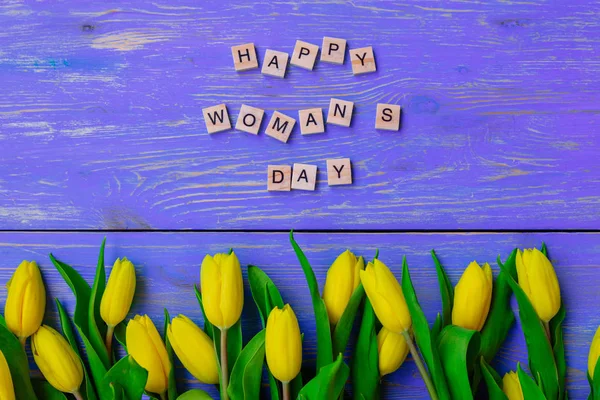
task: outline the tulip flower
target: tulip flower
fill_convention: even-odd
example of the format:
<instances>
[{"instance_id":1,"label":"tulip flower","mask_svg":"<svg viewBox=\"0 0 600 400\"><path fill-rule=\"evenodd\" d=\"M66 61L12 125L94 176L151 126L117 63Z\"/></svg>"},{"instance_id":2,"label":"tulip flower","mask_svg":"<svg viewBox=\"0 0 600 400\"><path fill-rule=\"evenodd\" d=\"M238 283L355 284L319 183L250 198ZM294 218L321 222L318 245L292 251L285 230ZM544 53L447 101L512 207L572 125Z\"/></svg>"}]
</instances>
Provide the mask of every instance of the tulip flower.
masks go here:
<instances>
[{"instance_id":1,"label":"tulip flower","mask_svg":"<svg viewBox=\"0 0 600 400\"><path fill-rule=\"evenodd\" d=\"M79 390L82 383L84 375L82 362L65 338L50 326L42 325L32 337L32 351L35 362L45 378L53 387L62 392L73 394L78 399L82 399Z\"/></svg>"},{"instance_id":2,"label":"tulip flower","mask_svg":"<svg viewBox=\"0 0 600 400\"><path fill-rule=\"evenodd\" d=\"M341 317L354 291L358 286L360 282L360 277L359 273L364 267L364 259L361 257L357 258L351 251L347 250L339 255L329 269L327 275L323 293L323 297L331 324L336 325Z\"/></svg>"},{"instance_id":3,"label":"tulip flower","mask_svg":"<svg viewBox=\"0 0 600 400\"><path fill-rule=\"evenodd\" d=\"M558 313L561 303L560 287L553 266L545 255L537 249L517 250L516 263L519 284L528 297L541 320L546 324Z\"/></svg>"},{"instance_id":4,"label":"tulip flower","mask_svg":"<svg viewBox=\"0 0 600 400\"><path fill-rule=\"evenodd\" d=\"M454 299L454 305L452 311L452 323L463 328L479 331L483 328L488 314L491 302L493 281L491 268L486 262L481 268L475 260L468 265L455 288Z\"/></svg>"},{"instance_id":5,"label":"tulip flower","mask_svg":"<svg viewBox=\"0 0 600 400\"><path fill-rule=\"evenodd\" d=\"M213 342L206 333L195 324L187 317L183 315L179 315L173 319L167 330L167 334L172 347L184 366L195 378L204 383L209 384L217 384L219 380L218 364Z\"/></svg>"},{"instance_id":6,"label":"tulip flower","mask_svg":"<svg viewBox=\"0 0 600 400\"><path fill-rule=\"evenodd\" d=\"M289 382L295 378L300 371L302 362L302 342L300 330L296 316L289 304L287 304L280 310L277 306L271 311L267 320L266 329L265 347L267 364L273 376L282 382L284 391L284 400L289 398Z\"/></svg>"},{"instance_id":7,"label":"tulip flower","mask_svg":"<svg viewBox=\"0 0 600 400\"><path fill-rule=\"evenodd\" d=\"M159 394L163 399L168 388L168 377L171 370L171 364L164 344L152 320L146 315L142 316L136 315L133 320L130 320L126 329L126 345L129 353L139 365L148 371L148 376L145 388L148 392Z\"/></svg>"},{"instance_id":8,"label":"tulip flower","mask_svg":"<svg viewBox=\"0 0 600 400\"><path fill-rule=\"evenodd\" d=\"M35 262L23 261L15 271L12 277L7 284L8 293L5 305L5 311L4 316L8 329L19 338L20 342L24 345L27 338L36 332L41 325L45 310L46 302L46 293L39 268Z\"/></svg>"},{"instance_id":9,"label":"tulip flower","mask_svg":"<svg viewBox=\"0 0 600 400\"><path fill-rule=\"evenodd\" d=\"M136 277L134 265L126 258L116 260L111 271L106 287L101 300L100 309L100 313L101 317L107 325L106 342L109 357L112 357L112 340L115 327L125 319L130 309L135 291L136 285Z\"/></svg>"},{"instance_id":10,"label":"tulip flower","mask_svg":"<svg viewBox=\"0 0 600 400\"><path fill-rule=\"evenodd\" d=\"M377 337L379 360L379 372L381 377L382 377L395 371L400 368L407 356L409 351L409 348L406 341L402 335L397 333L392 332L384 327L378 333Z\"/></svg>"},{"instance_id":11,"label":"tulip flower","mask_svg":"<svg viewBox=\"0 0 600 400\"><path fill-rule=\"evenodd\" d=\"M0 400L15 400L14 388L11 375L10 370L5 357L2 351L0 349Z\"/></svg>"},{"instance_id":12,"label":"tulip flower","mask_svg":"<svg viewBox=\"0 0 600 400\"><path fill-rule=\"evenodd\" d=\"M517 373L512 370L504 375L502 382L503 382L503 390L509 400L525 400L523 395L521 385Z\"/></svg>"},{"instance_id":13,"label":"tulip flower","mask_svg":"<svg viewBox=\"0 0 600 400\"><path fill-rule=\"evenodd\" d=\"M589 352L588 361L588 372L589 376L593 381L595 369L600 353L600 327L598 327L591 343Z\"/></svg>"}]
</instances>

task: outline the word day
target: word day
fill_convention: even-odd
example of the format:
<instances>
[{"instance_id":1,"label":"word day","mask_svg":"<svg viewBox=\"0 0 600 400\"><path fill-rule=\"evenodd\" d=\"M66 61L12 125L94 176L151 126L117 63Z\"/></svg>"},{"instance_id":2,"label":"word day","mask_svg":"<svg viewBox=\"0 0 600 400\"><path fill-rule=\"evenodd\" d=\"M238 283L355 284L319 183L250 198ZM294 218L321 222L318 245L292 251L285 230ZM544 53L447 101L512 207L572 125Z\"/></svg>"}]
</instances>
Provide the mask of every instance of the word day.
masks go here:
<instances>
[{"instance_id":1,"label":"word day","mask_svg":"<svg viewBox=\"0 0 600 400\"><path fill-rule=\"evenodd\" d=\"M294 163L293 168L289 165L268 165L267 187L268 191L280 191L303 190L314 191L316 186L317 166L308 164ZM343 158L341 159L327 159L327 168L328 186L347 185L352 184L352 172L350 158Z\"/></svg>"}]
</instances>

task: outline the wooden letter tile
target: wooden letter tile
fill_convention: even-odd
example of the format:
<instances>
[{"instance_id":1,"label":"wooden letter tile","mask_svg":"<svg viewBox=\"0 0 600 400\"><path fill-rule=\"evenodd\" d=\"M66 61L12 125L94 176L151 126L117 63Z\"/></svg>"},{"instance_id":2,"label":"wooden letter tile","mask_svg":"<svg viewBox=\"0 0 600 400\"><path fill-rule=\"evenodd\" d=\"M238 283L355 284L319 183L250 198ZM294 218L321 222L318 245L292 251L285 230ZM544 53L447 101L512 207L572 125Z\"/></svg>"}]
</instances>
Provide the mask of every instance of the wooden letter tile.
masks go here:
<instances>
[{"instance_id":1,"label":"wooden letter tile","mask_svg":"<svg viewBox=\"0 0 600 400\"><path fill-rule=\"evenodd\" d=\"M269 165L268 168L268 186L267 184L268 191L291 191L291 181L292 171L290 165Z\"/></svg>"},{"instance_id":2,"label":"wooden letter tile","mask_svg":"<svg viewBox=\"0 0 600 400\"><path fill-rule=\"evenodd\" d=\"M329 159L326 161L327 165L327 169L328 183L330 186L339 185L347 185L352 184L352 170L351 163L349 158L343 158L341 159Z\"/></svg>"},{"instance_id":3,"label":"wooden letter tile","mask_svg":"<svg viewBox=\"0 0 600 400\"><path fill-rule=\"evenodd\" d=\"M258 134L262 119L264 114L264 110L245 105L242 105L237 119L235 128L238 130L250 133L256 135Z\"/></svg>"},{"instance_id":4,"label":"wooden letter tile","mask_svg":"<svg viewBox=\"0 0 600 400\"><path fill-rule=\"evenodd\" d=\"M289 55L285 52L281 52L268 49L266 51L261 72L264 74L282 78L284 77L286 72Z\"/></svg>"},{"instance_id":5,"label":"wooden letter tile","mask_svg":"<svg viewBox=\"0 0 600 400\"><path fill-rule=\"evenodd\" d=\"M304 190L313 191L315 190L317 171L317 165L311 165L307 164L293 163L292 184L292 189L297 190Z\"/></svg>"},{"instance_id":6,"label":"wooden letter tile","mask_svg":"<svg viewBox=\"0 0 600 400\"><path fill-rule=\"evenodd\" d=\"M325 129L322 108L314 108L312 109L299 110L299 120L301 132L302 135L312 134L319 133L323 133Z\"/></svg>"},{"instance_id":7,"label":"wooden letter tile","mask_svg":"<svg viewBox=\"0 0 600 400\"><path fill-rule=\"evenodd\" d=\"M284 143L286 143L292 131L296 121L292 118L286 115L279 112L275 111L270 120L265 132L267 135L277 139Z\"/></svg>"},{"instance_id":8,"label":"wooden letter tile","mask_svg":"<svg viewBox=\"0 0 600 400\"><path fill-rule=\"evenodd\" d=\"M337 38L328 37L324 37L321 52L321 56L320 60L326 62L343 65L345 57L346 40Z\"/></svg>"},{"instance_id":9,"label":"wooden letter tile","mask_svg":"<svg viewBox=\"0 0 600 400\"><path fill-rule=\"evenodd\" d=\"M372 47L364 47L366 48L352 49L349 51L352 66L352 70L354 75L362 74L376 71L376 66L375 59Z\"/></svg>"},{"instance_id":10,"label":"wooden letter tile","mask_svg":"<svg viewBox=\"0 0 600 400\"><path fill-rule=\"evenodd\" d=\"M352 115L354 103L338 99L332 98L330 102L327 119L327 124L333 124L348 127L350 126L351 122Z\"/></svg>"},{"instance_id":11,"label":"wooden letter tile","mask_svg":"<svg viewBox=\"0 0 600 400\"><path fill-rule=\"evenodd\" d=\"M310 70L312 70L314 66L319 48L318 46L313 44L297 40L295 46L290 63L293 65Z\"/></svg>"},{"instance_id":12,"label":"wooden letter tile","mask_svg":"<svg viewBox=\"0 0 600 400\"><path fill-rule=\"evenodd\" d=\"M232 54L234 65L236 71L243 71L258 68L258 60L253 42L241 45L231 47Z\"/></svg>"},{"instance_id":13,"label":"wooden letter tile","mask_svg":"<svg viewBox=\"0 0 600 400\"><path fill-rule=\"evenodd\" d=\"M400 127L401 107L402 106L390 104L384 104L378 103L377 106L376 119L375 128L378 129L385 130L398 131Z\"/></svg>"},{"instance_id":14,"label":"wooden letter tile","mask_svg":"<svg viewBox=\"0 0 600 400\"><path fill-rule=\"evenodd\" d=\"M210 134L227 130L231 128L231 124L225 103L218 105L202 109L208 133Z\"/></svg>"}]
</instances>

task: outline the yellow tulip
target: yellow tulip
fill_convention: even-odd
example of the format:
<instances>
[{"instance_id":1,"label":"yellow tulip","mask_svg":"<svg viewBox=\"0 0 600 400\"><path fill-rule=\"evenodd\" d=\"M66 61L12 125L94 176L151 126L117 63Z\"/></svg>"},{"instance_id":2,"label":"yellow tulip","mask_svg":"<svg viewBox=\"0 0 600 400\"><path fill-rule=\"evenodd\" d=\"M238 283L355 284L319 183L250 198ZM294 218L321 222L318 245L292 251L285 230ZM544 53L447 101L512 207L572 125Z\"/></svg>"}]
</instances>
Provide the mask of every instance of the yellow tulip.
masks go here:
<instances>
[{"instance_id":1,"label":"yellow tulip","mask_svg":"<svg viewBox=\"0 0 600 400\"><path fill-rule=\"evenodd\" d=\"M11 375L10 370L4 355L0 349L0 400L14 400L15 398L14 389Z\"/></svg>"},{"instance_id":2,"label":"yellow tulip","mask_svg":"<svg viewBox=\"0 0 600 400\"><path fill-rule=\"evenodd\" d=\"M183 315L179 315L173 319L167 330L167 334L172 347L184 366L195 378L204 383L209 384L217 384L219 381L218 365L213 342L204 331L195 324L187 317Z\"/></svg>"},{"instance_id":3,"label":"yellow tulip","mask_svg":"<svg viewBox=\"0 0 600 400\"><path fill-rule=\"evenodd\" d=\"M220 253L214 256L206 255L202 263L201 270L201 288L203 304L206 318L215 326L222 330L227 329L234 325L240 318L243 306L244 296L242 274L239 261L234 252L230 254Z\"/></svg>"},{"instance_id":4,"label":"yellow tulip","mask_svg":"<svg viewBox=\"0 0 600 400\"><path fill-rule=\"evenodd\" d=\"M380 331L377 336L379 359L379 369L380 377L391 373L397 370L402 365L408 354L409 348L405 339L401 334L395 333L383 327Z\"/></svg>"},{"instance_id":5,"label":"yellow tulip","mask_svg":"<svg viewBox=\"0 0 600 400\"><path fill-rule=\"evenodd\" d=\"M516 372L510 371L504 375L503 380L503 390L509 400L524 400L524 397L522 391L521 385Z\"/></svg>"},{"instance_id":6,"label":"yellow tulip","mask_svg":"<svg viewBox=\"0 0 600 400\"><path fill-rule=\"evenodd\" d=\"M302 343L300 330L296 316L292 308L287 303L282 309L274 308L270 313L267 321L265 342L266 352L266 358L269 369L275 378L285 383L289 382L297 376L300 371L302 362Z\"/></svg>"},{"instance_id":7,"label":"yellow tulip","mask_svg":"<svg viewBox=\"0 0 600 400\"><path fill-rule=\"evenodd\" d=\"M341 317L354 291L358 286L360 282L360 278L359 271L364 269L364 259L361 257L357 258L351 251L347 250L339 255L329 269L327 275L323 293L323 297L327 310L331 325L336 325Z\"/></svg>"},{"instance_id":8,"label":"yellow tulip","mask_svg":"<svg viewBox=\"0 0 600 400\"><path fill-rule=\"evenodd\" d=\"M26 339L37 331L41 325L45 310L46 302L46 293L39 268L35 262L23 261L18 267L9 281L7 285L8 293L5 305L5 313L4 315L8 329L17 336L23 344Z\"/></svg>"},{"instance_id":9,"label":"yellow tulip","mask_svg":"<svg viewBox=\"0 0 600 400\"><path fill-rule=\"evenodd\" d=\"M138 315L129 321L126 330L126 343L129 354L133 357L138 364L148 371L148 376L145 388L148 391L159 395L165 393L168 387L168 377L171 370L171 366L165 346L152 320L146 315L142 316Z\"/></svg>"},{"instance_id":10,"label":"yellow tulip","mask_svg":"<svg viewBox=\"0 0 600 400\"><path fill-rule=\"evenodd\" d=\"M492 272L489 264L485 263L482 268L475 260L468 265L455 288L454 300L454 304L452 312L452 323L463 328L479 331L484 327L491 303L493 282L492 277Z\"/></svg>"},{"instance_id":11,"label":"yellow tulip","mask_svg":"<svg viewBox=\"0 0 600 400\"><path fill-rule=\"evenodd\" d=\"M396 333L401 333L410 329L412 322L410 314L400 285L398 281L386 265L376 258L373 263L369 262L365 270L360 272L360 277L366 293L380 322L389 330Z\"/></svg>"},{"instance_id":12,"label":"yellow tulip","mask_svg":"<svg viewBox=\"0 0 600 400\"><path fill-rule=\"evenodd\" d=\"M49 326L43 325L32 337L32 351L34 358L36 364L46 379L53 387L62 392L69 393L74 393L78 392L84 377L82 362L65 338L55 330Z\"/></svg>"},{"instance_id":13,"label":"yellow tulip","mask_svg":"<svg viewBox=\"0 0 600 400\"><path fill-rule=\"evenodd\" d=\"M136 286L136 275L134 265L126 258L116 260L111 271L106 287L101 300L100 309L100 315L109 327L114 327L125 319L130 309L134 295Z\"/></svg>"},{"instance_id":14,"label":"yellow tulip","mask_svg":"<svg viewBox=\"0 0 600 400\"><path fill-rule=\"evenodd\" d=\"M559 311L561 304L561 298L559 285L554 268L548 259L542 252L537 249L526 249L517 251L516 264L519 284L528 297L541 320L548 323Z\"/></svg>"},{"instance_id":15,"label":"yellow tulip","mask_svg":"<svg viewBox=\"0 0 600 400\"><path fill-rule=\"evenodd\" d=\"M599 358L600 354L600 327L598 327L591 343L589 352L588 361L588 371L589 375L593 380L595 368Z\"/></svg>"}]
</instances>

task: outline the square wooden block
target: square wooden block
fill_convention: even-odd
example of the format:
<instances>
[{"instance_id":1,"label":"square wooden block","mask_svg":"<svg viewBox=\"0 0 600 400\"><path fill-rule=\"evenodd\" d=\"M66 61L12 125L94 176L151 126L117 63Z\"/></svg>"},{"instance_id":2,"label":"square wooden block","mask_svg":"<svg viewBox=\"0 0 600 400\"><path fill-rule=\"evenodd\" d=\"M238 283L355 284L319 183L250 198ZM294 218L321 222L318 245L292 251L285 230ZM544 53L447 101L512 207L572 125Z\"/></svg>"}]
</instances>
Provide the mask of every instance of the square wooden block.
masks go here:
<instances>
[{"instance_id":1,"label":"square wooden block","mask_svg":"<svg viewBox=\"0 0 600 400\"><path fill-rule=\"evenodd\" d=\"M347 185L352 184L352 171L351 162L349 158L344 158L340 159L330 159L326 160L327 168L328 185L332 186L337 185Z\"/></svg>"},{"instance_id":2,"label":"square wooden block","mask_svg":"<svg viewBox=\"0 0 600 400\"><path fill-rule=\"evenodd\" d=\"M215 106L209 107L202 110L204 118L208 133L210 134L227 130L231 128L231 125L227 109L225 104L220 104Z\"/></svg>"},{"instance_id":3,"label":"square wooden block","mask_svg":"<svg viewBox=\"0 0 600 400\"><path fill-rule=\"evenodd\" d=\"M336 38L328 37L324 37L321 50L321 54L320 61L343 65L345 59L346 41L345 39Z\"/></svg>"},{"instance_id":4,"label":"square wooden block","mask_svg":"<svg viewBox=\"0 0 600 400\"><path fill-rule=\"evenodd\" d=\"M261 72L263 74L269 75L282 78L284 77L286 72L289 55L287 53L268 49L266 51Z\"/></svg>"},{"instance_id":5,"label":"square wooden block","mask_svg":"<svg viewBox=\"0 0 600 400\"><path fill-rule=\"evenodd\" d=\"M235 129L246 132L256 135L258 134L262 119L264 114L264 110L245 105L242 105L236 123Z\"/></svg>"},{"instance_id":6,"label":"square wooden block","mask_svg":"<svg viewBox=\"0 0 600 400\"><path fill-rule=\"evenodd\" d=\"M295 124L295 119L288 116L279 112L275 111L270 120L265 133L269 136L281 141L281 142L286 143L292 131Z\"/></svg>"},{"instance_id":7,"label":"square wooden block","mask_svg":"<svg viewBox=\"0 0 600 400\"><path fill-rule=\"evenodd\" d=\"M297 190L304 190L313 191L315 190L317 173L317 165L311 165L307 164L293 163L292 184L292 189Z\"/></svg>"},{"instance_id":8,"label":"square wooden block","mask_svg":"<svg viewBox=\"0 0 600 400\"><path fill-rule=\"evenodd\" d=\"M293 65L310 70L312 70L314 66L319 48L318 46L313 44L297 40L295 46L291 59L290 63Z\"/></svg>"},{"instance_id":9,"label":"square wooden block","mask_svg":"<svg viewBox=\"0 0 600 400\"><path fill-rule=\"evenodd\" d=\"M385 104L377 103L376 121L375 126L376 129L396 131L400 130L401 106L397 105L389 104Z\"/></svg>"},{"instance_id":10,"label":"square wooden block","mask_svg":"<svg viewBox=\"0 0 600 400\"><path fill-rule=\"evenodd\" d=\"M268 191L291 191L291 186L292 170L290 165L268 165L268 183L267 187Z\"/></svg>"},{"instance_id":11,"label":"square wooden block","mask_svg":"<svg viewBox=\"0 0 600 400\"><path fill-rule=\"evenodd\" d=\"M367 47L356 49L351 49L349 53L351 61L353 74L356 75L373 72L377 71L376 70L376 64L374 55L372 47Z\"/></svg>"},{"instance_id":12,"label":"square wooden block","mask_svg":"<svg viewBox=\"0 0 600 400\"><path fill-rule=\"evenodd\" d=\"M333 124L348 127L350 126L351 122L352 115L354 103L349 101L345 101L340 99L331 98L327 119L327 124Z\"/></svg>"},{"instance_id":13,"label":"square wooden block","mask_svg":"<svg viewBox=\"0 0 600 400\"><path fill-rule=\"evenodd\" d=\"M325 127L324 122L323 113L321 108L315 108L311 109L299 110L299 122L302 135L321 133L325 132Z\"/></svg>"},{"instance_id":14,"label":"square wooden block","mask_svg":"<svg viewBox=\"0 0 600 400\"><path fill-rule=\"evenodd\" d=\"M255 47L253 43L249 43L245 44L231 47L232 54L234 65L235 71L243 71L258 68L258 59L256 53Z\"/></svg>"}]
</instances>

